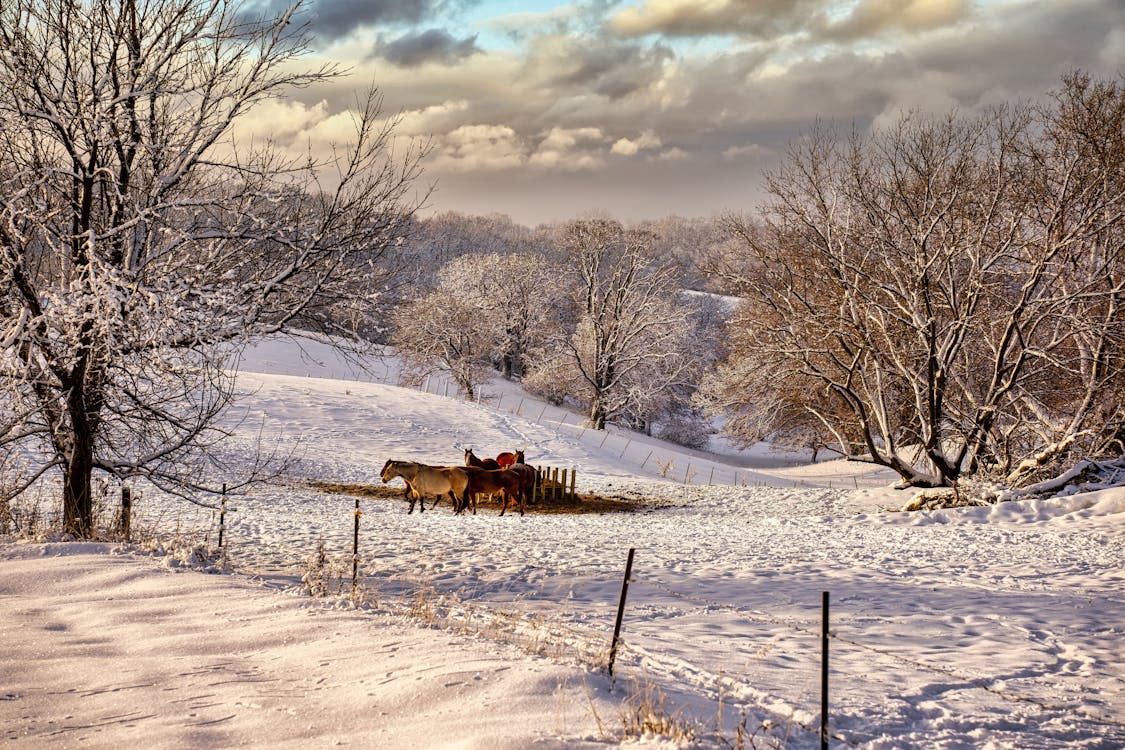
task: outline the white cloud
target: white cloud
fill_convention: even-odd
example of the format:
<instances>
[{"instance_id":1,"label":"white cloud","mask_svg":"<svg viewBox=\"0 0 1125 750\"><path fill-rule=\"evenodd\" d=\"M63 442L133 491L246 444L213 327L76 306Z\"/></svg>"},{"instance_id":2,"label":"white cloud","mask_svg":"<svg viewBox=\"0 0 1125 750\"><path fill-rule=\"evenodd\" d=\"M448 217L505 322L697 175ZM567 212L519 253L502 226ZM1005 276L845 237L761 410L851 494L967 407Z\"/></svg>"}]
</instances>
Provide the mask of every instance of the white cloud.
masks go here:
<instances>
[{"instance_id":1,"label":"white cloud","mask_svg":"<svg viewBox=\"0 0 1125 750\"><path fill-rule=\"evenodd\" d=\"M602 150L606 137L600 128L590 127L568 129L555 127L543 139L529 159L530 165L551 169L561 169L567 171L582 171L598 169L605 165Z\"/></svg>"},{"instance_id":2,"label":"white cloud","mask_svg":"<svg viewBox=\"0 0 1125 750\"><path fill-rule=\"evenodd\" d=\"M429 165L436 170L465 171L491 171L521 167L527 162L527 146L511 126L475 124L462 126L439 138L439 143Z\"/></svg>"},{"instance_id":3,"label":"white cloud","mask_svg":"<svg viewBox=\"0 0 1125 750\"><path fill-rule=\"evenodd\" d=\"M611 150L614 154L626 156L632 156L643 150L657 149L661 146L661 142L659 138L653 130L649 129L642 132L636 139L620 138L613 145Z\"/></svg>"},{"instance_id":4,"label":"white cloud","mask_svg":"<svg viewBox=\"0 0 1125 750\"><path fill-rule=\"evenodd\" d=\"M447 132L456 126L457 119L464 116L469 110L469 104L467 100L448 100L441 103L419 109L407 111L402 114L396 131L404 135L426 136L436 133Z\"/></svg>"},{"instance_id":5,"label":"white cloud","mask_svg":"<svg viewBox=\"0 0 1125 750\"><path fill-rule=\"evenodd\" d=\"M243 116L237 119L232 130L232 135L241 142L248 139L261 140L271 139L279 143L287 144L298 136L329 116L328 104L323 100L310 104L289 100L270 99L259 103Z\"/></svg>"}]
</instances>

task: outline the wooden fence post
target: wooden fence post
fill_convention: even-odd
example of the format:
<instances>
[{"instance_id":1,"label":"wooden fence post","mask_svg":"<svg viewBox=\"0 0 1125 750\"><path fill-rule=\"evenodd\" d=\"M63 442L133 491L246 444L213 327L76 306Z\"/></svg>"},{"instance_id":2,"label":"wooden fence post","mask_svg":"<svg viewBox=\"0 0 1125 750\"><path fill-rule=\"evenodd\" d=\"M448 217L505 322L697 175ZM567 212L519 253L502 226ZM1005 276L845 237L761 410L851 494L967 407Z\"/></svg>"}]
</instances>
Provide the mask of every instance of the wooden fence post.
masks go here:
<instances>
[{"instance_id":1,"label":"wooden fence post","mask_svg":"<svg viewBox=\"0 0 1125 750\"><path fill-rule=\"evenodd\" d=\"M623 615L634 558L635 548L629 548L625 573L623 580L619 603L611 645L608 662L608 674L612 684L614 663L623 619Z\"/></svg>"},{"instance_id":2,"label":"wooden fence post","mask_svg":"<svg viewBox=\"0 0 1125 750\"><path fill-rule=\"evenodd\" d=\"M355 498L353 551L352 590L354 595L357 586L358 572L358 562L359 558L358 553L359 532L361 512L360 507L360 497Z\"/></svg>"},{"instance_id":3,"label":"wooden fence post","mask_svg":"<svg viewBox=\"0 0 1125 750\"><path fill-rule=\"evenodd\" d=\"M218 540L218 548L222 550L225 525L226 503L226 498L227 486L225 482L222 487L222 492L220 506L220 520Z\"/></svg>"},{"instance_id":4,"label":"wooden fence post","mask_svg":"<svg viewBox=\"0 0 1125 750\"><path fill-rule=\"evenodd\" d=\"M578 500L575 488L577 470L573 469L571 473L570 492L570 499L575 502Z\"/></svg>"},{"instance_id":5,"label":"wooden fence post","mask_svg":"<svg viewBox=\"0 0 1125 750\"><path fill-rule=\"evenodd\" d=\"M120 528L123 539L126 543L130 540L131 522L131 513L132 499L131 488L123 486L121 492L121 505Z\"/></svg>"}]
</instances>

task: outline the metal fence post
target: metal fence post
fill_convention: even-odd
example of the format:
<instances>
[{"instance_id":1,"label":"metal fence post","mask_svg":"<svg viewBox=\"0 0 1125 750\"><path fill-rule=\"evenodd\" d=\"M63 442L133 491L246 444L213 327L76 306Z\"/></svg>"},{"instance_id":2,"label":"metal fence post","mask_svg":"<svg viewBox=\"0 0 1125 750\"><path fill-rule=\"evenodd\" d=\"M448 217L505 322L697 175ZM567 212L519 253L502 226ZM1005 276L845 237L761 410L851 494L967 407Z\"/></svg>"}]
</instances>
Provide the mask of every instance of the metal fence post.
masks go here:
<instances>
[{"instance_id":1,"label":"metal fence post","mask_svg":"<svg viewBox=\"0 0 1125 750\"><path fill-rule=\"evenodd\" d=\"M829 672L828 662L829 650L829 592L825 590L822 594L822 652L821 675L821 712L820 745L821 750L827 750L829 734L828 723L828 694Z\"/></svg>"},{"instance_id":2,"label":"metal fence post","mask_svg":"<svg viewBox=\"0 0 1125 750\"><path fill-rule=\"evenodd\" d=\"M619 604L611 646L608 663L608 674L611 680L613 679L613 667L623 619L623 615L631 572L634 558L635 548L629 548L625 573L623 580Z\"/></svg>"}]
</instances>

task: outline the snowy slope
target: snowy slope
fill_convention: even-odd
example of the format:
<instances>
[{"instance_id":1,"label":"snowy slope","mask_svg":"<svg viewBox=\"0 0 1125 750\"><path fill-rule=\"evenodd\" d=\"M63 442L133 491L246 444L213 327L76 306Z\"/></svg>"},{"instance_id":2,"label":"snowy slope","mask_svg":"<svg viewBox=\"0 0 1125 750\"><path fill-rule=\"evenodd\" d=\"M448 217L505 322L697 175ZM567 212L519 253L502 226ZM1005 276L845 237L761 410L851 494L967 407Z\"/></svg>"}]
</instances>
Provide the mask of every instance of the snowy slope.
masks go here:
<instances>
[{"instance_id":1,"label":"snowy slope","mask_svg":"<svg viewBox=\"0 0 1125 750\"><path fill-rule=\"evenodd\" d=\"M304 561L322 541L333 560L349 560L355 498L312 491L305 480L379 484L378 471L387 458L457 464L466 445L484 456L523 447L530 462L578 469L578 489L643 498L655 506L641 513L596 515L454 516L447 507L408 516L403 501L364 499L360 551L366 584L386 604L423 589L441 606L443 628L472 632L486 643L529 646L582 673L608 643L627 550L637 548L617 672L623 683L641 678L660 687L671 709L698 723L697 747L732 740L743 716L750 731L772 721L774 737L794 748L816 747L821 591L830 591L832 606L832 729L837 745L876 748L1119 748L1125 745L1125 671L1120 658L1125 610L1125 491L1118 489L1060 499L1016 502L994 507L901 514L879 512L904 500L887 486L894 478L845 461L786 467L768 453L710 458L639 436L596 434L501 382L486 388L483 403L465 403L436 381L428 394L394 386L394 361L372 362L369 373L348 369L319 346L302 359L284 342L271 342L252 352L243 366L247 414L239 433L246 447L259 432L300 452L288 482L233 501L226 534L234 567L281 588L296 586ZM146 496L139 512L187 527L215 528L213 512ZM490 746L470 727L461 734L466 746Z\"/></svg>"}]
</instances>

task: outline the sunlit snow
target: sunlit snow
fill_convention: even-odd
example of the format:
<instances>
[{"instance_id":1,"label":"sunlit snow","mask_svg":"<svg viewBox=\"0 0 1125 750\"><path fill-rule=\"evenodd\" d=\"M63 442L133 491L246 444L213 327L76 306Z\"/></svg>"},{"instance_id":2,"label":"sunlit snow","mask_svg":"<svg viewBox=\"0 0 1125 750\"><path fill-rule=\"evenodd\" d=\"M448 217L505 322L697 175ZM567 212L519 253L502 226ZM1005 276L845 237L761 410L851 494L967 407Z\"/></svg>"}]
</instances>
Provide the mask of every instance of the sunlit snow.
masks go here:
<instances>
[{"instance_id":1,"label":"sunlit snow","mask_svg":"<svg viewBox=\"0 0 1125 750\"><path fill-rule=\"evenodd\" d=\"M487 385L479 402L465 402L437 379L422 392L398 387L393 357L354 370L314 343L301 355L286 341L269 341L248 354L240 381L249 391L237 437L247 451L260 432L298 457L285 482L230 501L225 541L234 575L206 575L168 555L149 556L122 546L13 542L0 543L0 604L6 644L0 683L0 736L13 747L218 746L449 748L734 746L741 721L760 747L818 748L821 591L831 592L830 728L833 748L1119 748L1125 745L1125 667L1121 658L1125 617L1125 489L954 510L890 513L907 499L889 488L895 477L864 464L832 461L815 464L762 450L701 454L637 435L584 429L579 415L547 406L501 380ZM643 511L597 515L453 515L448 503L409 516L403 500L363 498L360 539L364 601L299 594L301 574L318 545L349 569L355 497L316 492L307 480L376 485L388 457L456 465L467 446L484 456L523 448L529 463L577 470L577 489L646 501ZM695 738L621 737L627 698L639 684L659 688L666 712L694 729ZM216 534L215 512L152 495L138 500L138 522ZM637 551L613 687L598 661L608 649L628 548ZM403 614L412 599L442 607L432 624Z\"/></svg>"}]
</instances>

